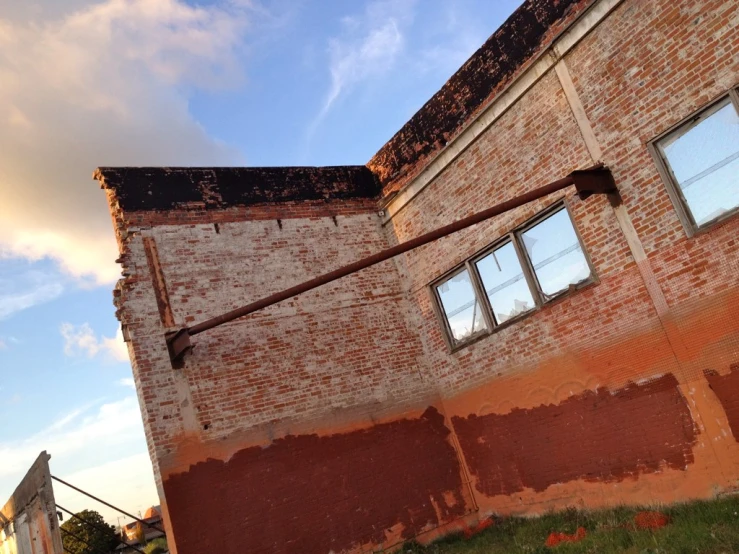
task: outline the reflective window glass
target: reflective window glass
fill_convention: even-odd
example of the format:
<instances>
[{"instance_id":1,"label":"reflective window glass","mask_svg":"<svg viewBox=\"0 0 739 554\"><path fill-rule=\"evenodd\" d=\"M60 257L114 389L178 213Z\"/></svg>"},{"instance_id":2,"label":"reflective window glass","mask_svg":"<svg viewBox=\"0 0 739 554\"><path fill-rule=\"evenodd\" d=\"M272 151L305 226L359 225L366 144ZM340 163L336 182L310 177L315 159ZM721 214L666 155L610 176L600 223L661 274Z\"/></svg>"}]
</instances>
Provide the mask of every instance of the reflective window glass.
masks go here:
<instances>
[{"instance_id":1,"label":"reflective window glass","mask_svg":"<svg viewBox=\"0 0 739 554\"><path fill-rule=\"evenodd\" d=\"M686 205L696 225L701 226L734 209L739 206L739 117L732 103L727 99L719 108L696 125L677 130L660 141L657 145L672 172Z\"/></svg>"},{"instance_id":2,"label":"reflective window glass","mask_svg":"<svg viewBox=\"0 0 739 554\"><path fill-rule=\"evenodd\" d=\"M541 291L546 298L550 298L576 284L588 279L591 275L590 269L584 254L567 209L563 208L521 233L520 237L530 261Z\"/></svg>"},{"instance_id":3,"label":"reflective window glass","mask_svg":"<svg viewBox=\"0 0 739 554\"><path fill-rule=\"evenodd\" d=\"M496 323L500 324L506 321L534 308L535 304L513 244L509 242L494 250L475 263L487 297L490 302Z\"/></svg>"},{"instance_id":4,"label":"reflective window glass","mask_svg":"<svg viewBox=\"0 0 739 554\"><path fill-rule=\"evenodd\" d=\"M461 342L478 332L487 329L481 307L476 297L470 277L469 272L465 269L435 287L441 301L441 305L454 341Z\"/></svg>"}]
</instances>

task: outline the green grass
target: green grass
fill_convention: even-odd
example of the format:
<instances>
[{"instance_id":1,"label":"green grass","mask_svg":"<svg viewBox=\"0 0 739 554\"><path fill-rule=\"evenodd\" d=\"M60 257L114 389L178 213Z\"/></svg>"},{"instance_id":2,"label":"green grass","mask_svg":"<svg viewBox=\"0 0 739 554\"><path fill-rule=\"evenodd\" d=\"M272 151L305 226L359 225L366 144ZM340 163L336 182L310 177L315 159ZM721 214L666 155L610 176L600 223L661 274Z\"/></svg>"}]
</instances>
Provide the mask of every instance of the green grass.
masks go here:
<instances>
[{"instance_id":1,"label":"green grass","mask_svg":"<svg viewBox=\"0 0 739 554\"><path fill-rule=\"evenodd\" d=\"M404 546L401 552L431 554L483 554L522 553L531 554L558 553L565 554L584 553L603 554L614 553L647 554L714 554L739 552L739 495L715 500L655 508L670 517L670 525L654 531L629 528L639 508L625 508L588 512L571 509L563 512L551 513L538 518L529 519L512 517L498 520L495 525L468 539L461 536L451 536L425 547L416 544ZM563 544L550 548L544 543L551 532L574 533L580 525L586 529L588 536L580 542Z\"/></svg>"}]
</instances>

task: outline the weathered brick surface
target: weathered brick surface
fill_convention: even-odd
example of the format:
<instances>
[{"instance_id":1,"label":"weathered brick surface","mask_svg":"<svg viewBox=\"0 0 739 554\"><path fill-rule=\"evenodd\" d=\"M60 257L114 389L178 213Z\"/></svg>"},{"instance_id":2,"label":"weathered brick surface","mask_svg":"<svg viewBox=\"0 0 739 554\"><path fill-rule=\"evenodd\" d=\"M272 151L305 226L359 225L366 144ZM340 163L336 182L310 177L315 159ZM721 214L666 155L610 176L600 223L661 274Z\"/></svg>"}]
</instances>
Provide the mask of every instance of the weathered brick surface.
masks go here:
<instances>
[{"instance_id":1,"label":"weathered brick surface","mask_svg":"<svg viewBox=\"0 0 739 554\"><path fill-rule=\"evenodd\" d=\"M574 395L557 405L541 406L530 410L516 409L504 415L494 414L454 418L454 424L478 490L486 496L513 494L528 489L541 492L556 484L576 480L616 482L639 473L656 472L666 467L682 470L694 462L693 447L696 441L696 431L686 400L679 391L675 377L669 374L653 381L613 391L603 388ZM643 432L635 433L632 425L634 413L648 413L651 417L650 425L642 426ZM589 447L594 444L600 445L600 456L595 456ZM545 454L548 463L544 463L530 452Z\"/></svg>"},{"instance_id":2,"label":"weathered brick surface","mask_svg":"<svg viewBox=\"0 0 739 554\"><path fill-rule=\"evenodd\" d=\"M739 82L739 4L729 1L624 0L563 58L603 156L614 175L637 235L630 245L613 207L604 196L579 200L571 188L319 289L194 337L195 349L180 370L171 368L163 332L205 320L560 178L594 162L557 75L552 68L384 226L371 187L320 184L320 171L307 177L312 196L278 196L250 189L249 201L226 201L193 177L200 200L162 207L118 201L124 185L107 187L126 276L116 292L119 315L131 340L134 370L150 450L164 504L175 499L168 513L180 554L238 544L250 533L254 552L361 551L448 525L477 507L480 512L534 513L575 504L651 503L709 496L735 486L739 464L734 388L739 338L738 217L688 239L664 188L645 143ZM432 306L429 283L562 197L567 201L595 271L595 282L468 346L449 353ZM542 52L535 48L498 76L460 91L477 102L447 120L432 118L444 95L410 126L430 125L415 156L402 131L378 156L385 193L401 189L509 83ZM218 540L201 537L190 509L203 490L212 490ZM560 10L548 32L534 32L536 46L547 44L589 3L553 3ZM301 515L301 508L327 515L325 519ZM407 485L407 505L393 494Z\"/></svg>"},{"instance_id":3,"label":"weathered brick surface","mask_svg":"<svg viewBox=\"0 0 739 554\"><path fill-rule=\"evenodd\" d=\"M114 205L118 228L132 229L122 241L124 272L129 274L118 292L119 314L132 344L135 377L140 396L149 446L163 497L184 498L189 467L210 457L226 460L251 447L247 460L262 464L254 455L279 438L308 434L338 435L334 442L345 445L339 458L329 451L321 463L351 471L351 466L364 458L367 467L353 493L368 498L387 483L387 467L402 467L419 476L447 475L446 483L427 477L420 480L411 506L400 495L392 506L382 496L367 504L370 512L360 517L347 512L334 524L344 529L345 540L371 537L380 544L434 527L468 513L470 504L448 428L441 434L418 423L422 413L439 401L431 381L422 377L422 347L412 323L394 263L385 263L194 338L196 348L182 369L173 371L164 342L164 332L215 316L385 248L387 244L376 209L342 216L340 204L334 212L341 215L305 218L286 205L280 220L268 219L276 205L265 206L264 217L229 222L214 212L219 225L192 222L190 210L124 212ZM200 547L181 505L166 507L181 553ZM274 494L275 502L291 504L295 487L279 488L280 480L290 478L281 461L274 470L274 488L267 482L260 494ZM431 513L433 517L379 533L373 526L373 512L399 525L412 514ZM285 438L279 459L302 459L304 441ZM157 291L157 279L152 278L152 254L146 243L155 244L157 261L167 292ZM342 491L328 490L313 497L314 509L320 510L321 497L332 506ZM263 514L265 508L251 499L251 485L244 484L245 510ZM215 513L207 526L220 529L227 538L232 522ZM193 475L191 485L209 478L219 482L218 471L205 470ZM294 527L298 537L311 535L315 520ZM412 443L438 451L432 457L416 456ZM163 303L171 311L174 325L166 329L161 313ZM384 466L372 466L374 457L387 460ZM291 479L308 479L309 473L299 473ZM452 504L439 513L445 497ZM366 430L383 423L383 432ZM287 533L285 545L296 543ZM310 457L320 461L320 450Z\"/></svg>"},{"instance_id":4,"label":"weathered brick surface","mask_svg":"<svg viewBox=\"0 0 739 554\"><path fill-rule=\"evenodd\" d=\"M606 489L583 461L606 454L621 431L645 436L645 426L668 438L674 421L659 415L657 397L621 413L618 432L597 423L609 407L596 401L582 428L560 428L555 421L538 436L542 443L509 437L522 451L510 445L491 450L481 471L472 473L478 504L483 511L538 511L577 500L595 506L615 502L648 502L711 495L717 487L731 486L735 477L739 451L727 438L733 412L722 408L718 395L708 388L702 369L715 368L723 375L736 360L739 334L736 239L739 223L735 217L693 238L686 237L645 143L739 82L737 21L739 6L731 2L642 2L625 0L564 59L607 163L613 172L648 259L637 264L612 209L604 198L577 199L571 189L405 255L401 263L426 350L427 365L456 428L477 415L477 439L460 443L468 465L479 462L479 442L497 435L498 424L514 413L534 426L546 425L539 415L562 411L571 397L604 387L615 390L670 374L678 378L671 394L693 397L690 413L699 430L694 458L675 471L659 453L661 480L647 470L655 461L642 459L637 448L623 448L617 461L609 454L602 467L610 472L614 462L644 475ZM450 354L434 313L428 283L564 195L570 203L576 224L595 268L599 282L548 305L519 322ZM554 70L550 70L518 101L387 223L390 240L402 241L553 180L593 163ZM532 467L544 472L552 460L572 450L573 433L588 439L577 446L584 457L557 475L547 473L545 491L527 486L502 494L480 482L503 471L530 476ZM643 272L645 266L652 272L668 306L665 313L648 293ZM731 381L713 376L716 387Z\"/></svg>"},{"instance_id":5,"label":"weathered brick surface","mask_svg":"<svg viewBox=\"0 0 739 554\"><path fill-rule=\"evenodd\" d=\"M604 161L612 167L626 204L668 301L672 306L696 295L708 295L736 285L739 260L735 254L736 221L727 223L702 236L687 238L645 144L713 99L739 84L739 7L736 2L703 0L699 2L624 2L610 15L606 24L594 30L567 59L574 82L604 153Z\"/></svg>"},{"instance_id":6,"label":"weathered brick surface","mask_svg":"<svg viewBox=\"0 0 739 554\"><path fill-rule=\"evenodd\" d=\"M166 482L165 490L171 506L180 548L196 551L219 552L232 550L234 537L238 537L241 550L249 553L294 552L308 553L342 552L363 545L384 544L397 532L402 540L412 538L420 532L464 515L469 511L461 484L461 473L443 416L433 407L417 418L382 423L362 431L322 437L315 435L290 436L276 440L267 448L256 446L239 451L229 461L211 460L198 464L188 472L175 475ZM244 508L242 518L229 516L234 506L242 506L245 497L259 508ZM216 478L220 494L211 494ZM204 525L212 532L200 532ZM190 509L193 504L199 505L198 511Z\"/></svg>"}]
</instances>

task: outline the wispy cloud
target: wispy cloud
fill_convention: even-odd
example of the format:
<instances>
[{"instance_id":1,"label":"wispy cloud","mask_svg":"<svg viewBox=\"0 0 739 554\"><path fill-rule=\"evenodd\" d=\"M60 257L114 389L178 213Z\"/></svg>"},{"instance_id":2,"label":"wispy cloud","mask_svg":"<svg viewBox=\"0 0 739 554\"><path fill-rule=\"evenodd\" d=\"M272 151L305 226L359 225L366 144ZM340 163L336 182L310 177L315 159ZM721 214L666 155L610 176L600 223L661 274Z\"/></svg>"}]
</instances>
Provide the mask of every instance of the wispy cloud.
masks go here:
<instances>
[{"instance_id":1,"label":"wispy cloud","mask_svg":"<svg viewBox=\"0 0 739 554\"><path fill-rule=\"evenodd\" d=\"M30 259L55 258L68 273L103 283L117 279L116 248L104 197L91 180L92 169L100 165L168 165L231 164L241 162L240 154L209 136L188 111L187 91L196 88L212 89L237 86L242 81L241 56L250 7L244 0L224 0L195 7L184 0L77 0L61 3L56 0L36 0L34 9L3 10L0 14L0 251Z\"/></svg>"},{"instance_id":2,"label":"wispy cloud","mask_svg":"<svg viewBox=\"0 0 739 554\"><path fill-rule=\"evenodd\" d=\"M0 274L0 320L7 319L17 313L37 305L51 301L61 295L64 290L64 286L57 275L35 270L30 270L12 274ZM7 346L7 340L3 339L3 344Z\"/></svg>"},{"instance_id":3,"label":"wispy cloud","mask_svg":"<svg viewBox=\"0 0 739 554\"><path fill-rule=\"evenodd\" d=\"M411 20L415 0L379 0L368 4L363 14L344 18L341 23L342 29L340 35L330 39L328 44L330 85L321 108L308 129L308 138L312 135L340 97L363 82L386 73L391 70L396 60L403 50L405 41L403 31Z\"/></svg>"},{"instance_id":4,"label":"wispy cloud","mask_svg":"<svg viewBox=\"0 0 739 554\"><path fill-rule=\"evenodd\" d=\"M117 385L133 389L135 389L135 383L133 379L134 378L121 378L123 379L119 379L116 383Z\"/></svg>"},{"instance_id":5,"label":"wispy cloud","mask_svg":"<svg viewBox=\"0 0 739 554\"><path fill-rule=\"evenodd\" d=\"M118 401L96 406L87 405L71 411L41 431L25 439L13 441L0 441L0 478L10 475L23 474L40 452L46 450L57 458L72 458L77 453L93 445L96 450L108 448L141 438L141 417L137 401L133 395Z\"/></svg>"},{"instance_id":6,"label":"wispy cloud","mask_svg":"<svg viewBox=\"0 0 739 554\"><path fill-rule=\"evenodd\" d=\"M485 41L490 33L490 29L481 25L473 18L469 12L459 10L454 3L445 4L444 16L438 27L427 38L428 42L419 51L415 58L415 70L419 72L442 72L450 75L460 67Z\"/></svg>"},{"instance_id":7,"label":"wispy cloud","mask_svg":"<svg viewBox=\"0 0 739 554\"><path fill-rule=\"evenodd\" d=\"M16 337L12 336L0 336L0 351L5 350L9 350L13 346L19 344L20 342Z\"/></svg>"},{"instance_id":8,"label":"wispy cloud","mask_svg":"<svg viewBox=\"0 0 739 554\"><path fill-rule=\"evenodd\" d=\"M85 356L89 358L93 358L101 355L113 361L128 361L129 359L127 347L123 339L122 333L119 329L115 337L111 338L102 336L98 338L89 324L74 325L65 321L60 327L60 332L64 340L64 353L69 357Z\"/></svg>"},{"instance_id":9,"label":"wispy cloud","mask_svg":"<svg viewBox=\"0 0 739 554\"><path fill-rule=\"evenodd\" d=\"M5 501L41 451L46 451L52 455L52 472L70 482L134 513L158 502L151 465L143 439L141 415L135 396L130 396L117 401L105 403L91 402L68 412L39 432L25 439L0 441L0 504ZM102 505L90 504L90 500L76 492L61 485L55 485L55 497L65 508L77 511L91 507L99 511L109 521L115 523L118 514Z\"/></svg>"}]
</instances>

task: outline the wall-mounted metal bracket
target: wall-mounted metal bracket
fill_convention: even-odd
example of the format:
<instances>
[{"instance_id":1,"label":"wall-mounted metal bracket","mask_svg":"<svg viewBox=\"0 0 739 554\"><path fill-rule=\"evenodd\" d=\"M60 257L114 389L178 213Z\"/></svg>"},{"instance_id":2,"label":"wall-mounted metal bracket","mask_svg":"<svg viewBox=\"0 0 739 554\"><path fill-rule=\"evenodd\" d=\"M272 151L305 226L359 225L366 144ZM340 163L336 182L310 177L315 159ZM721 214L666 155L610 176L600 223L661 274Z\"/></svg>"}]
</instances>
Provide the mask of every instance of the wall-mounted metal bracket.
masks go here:
<instances>
[{"instance_id":1,"label":"wall-mounted metal bracket","mask_svg":"<svg viewBox=\"0 0 739 554\"><path fill-rule=\"evenodd\" d=\"M181 368L184 362L184 358L187 353L193 349L193 346L190 339L190 333L188 328L184 328L177 331L166 333L165 337L170 357L174 368Z\"/></svg>"},{"instance_id":2,"label":"wall-mounted metal bracket","mask_svg":"<svg viewBox=\"0 0 739 554\"><path fill-rule=\"evenodd\" d=\"M570 176L573 180L575 186L579 197L583 200L594 194L607 194L617 192L617 187L611 171L603 165L599 165L586 169L573 171Z\"/></svg>"}]
</instances>

